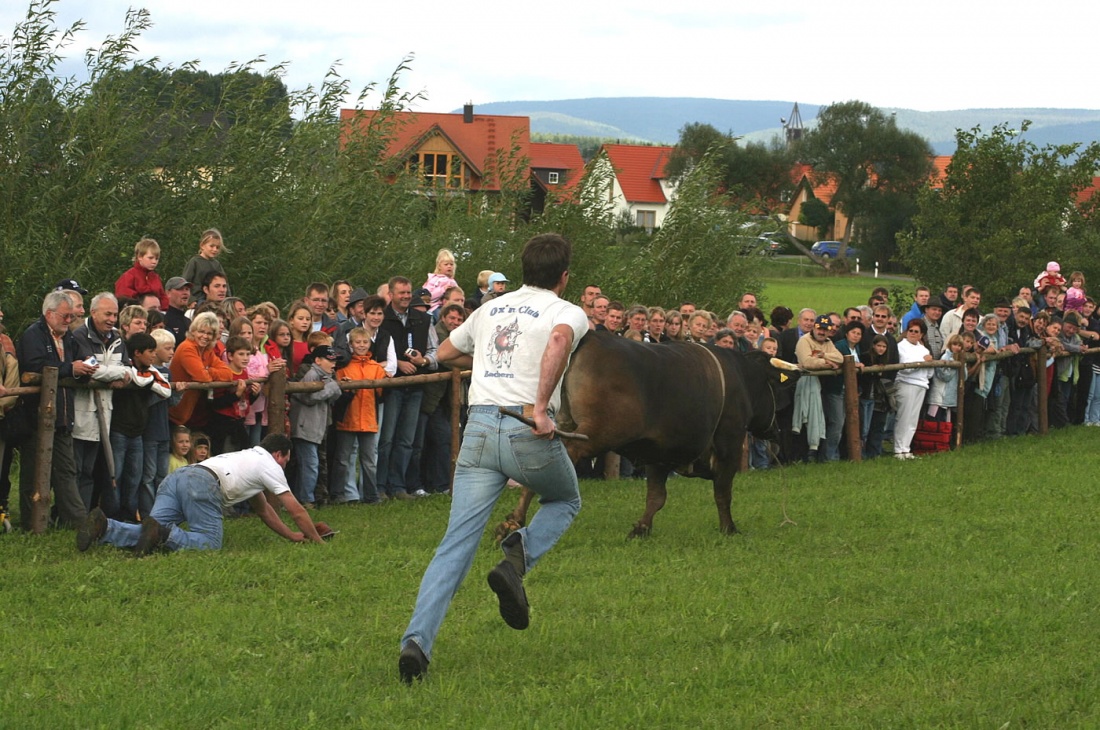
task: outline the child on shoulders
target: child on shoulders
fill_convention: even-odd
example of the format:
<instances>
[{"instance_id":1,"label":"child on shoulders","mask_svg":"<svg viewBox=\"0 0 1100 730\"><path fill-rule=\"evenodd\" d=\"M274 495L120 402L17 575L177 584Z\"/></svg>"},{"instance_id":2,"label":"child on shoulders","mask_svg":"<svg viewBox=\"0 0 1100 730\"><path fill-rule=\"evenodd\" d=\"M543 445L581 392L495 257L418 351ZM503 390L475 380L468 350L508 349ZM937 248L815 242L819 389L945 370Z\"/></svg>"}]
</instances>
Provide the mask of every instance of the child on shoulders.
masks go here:
<instances>
[{"instance_id":1,"label":"child on shoulders","mask_svg":"<svg viewBox=\"0 0 1100 730\"><path fill-rule=\"evenodd\" d=\"M119 277L115 284L115 296L120 299L124 298L140 301L146 295L155 295L158 299L160 311L167 311L169 305L166 292L162 282L155 270L158 266L161 253L159 245L153 238L142 238L134 247L134 265Z\"/></svg>"}]
</instances>

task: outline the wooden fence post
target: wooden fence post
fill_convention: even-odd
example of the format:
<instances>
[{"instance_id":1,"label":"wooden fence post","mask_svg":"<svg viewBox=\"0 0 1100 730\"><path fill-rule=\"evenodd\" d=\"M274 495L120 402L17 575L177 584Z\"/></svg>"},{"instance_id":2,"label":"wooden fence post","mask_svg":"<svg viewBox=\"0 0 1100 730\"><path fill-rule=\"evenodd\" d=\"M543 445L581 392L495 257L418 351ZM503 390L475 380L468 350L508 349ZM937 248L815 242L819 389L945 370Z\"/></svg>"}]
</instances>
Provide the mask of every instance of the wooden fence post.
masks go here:
<instances>
[{"instance_id":1,"label":"wooden fence post","mask_svg":"<svg viewBox=\"0 0 1100 730\"><path fill-rule=\"evenodd\" d=\"M44 367L40 384L40 402L38 412L38 428L34 445L35 453L34 493L32 497L32 510L31 525L33 534L43 534L47 530L51 500L50 488L56 415L56 404L59 370L55 367Z\"/></svg>"},{"instance_id":2,"label":"wooden fence post","mask_svg":"<svg viewBox=\"0 0 1100 730\"><path fill-rule=\"evenodd\" d=\"M1048 407L1049 394L1047 378L1047 361L1049 354L1045 341L1038 349L1035 366L1038 384L1038 429L1040 434L1047 434L1049 430Z\"/></svg>"},{"instance_id":3,"label":"wooden fence post","mask_svg":"<svg viewBox=\"0 0 1100 730\"><path fill-rule=\"evenodd\" d=\"M859 390L856 372L854 355L845 355L843 361L842 368L844 383L845 430L849 461L862 462L862 446L859 398Z\"/></svg>"},{"instance_id":4,"label":"wooden fence post","mask_svg":"<svg viewBox=\"0 0 1100 730\"><path fill-rule=\"evenodd\" d=\"M451 370L451 407L450 484L453 493L455 471L459 452L461 445L461 413L463 384L461 370L456 368Z\"/></svg>"},{"instance_id":5,"label":"wooden fence post","mask_svg":"<svg viewBox=\"0 0 1100 730\"><path fill-rule=\"evenodd\" d=\"M286 422L285 418L286 408L286 369L281 369L270 372L268 380L268 401L269 405L268 412L268 433L286 435Z\"/></svg>"},{"instance_id":6,"label":"wooden fence post","mask_svg":"<svg viewBox=\"0 0 1100 730\"><path fill-rule=\"evenodd\" d=\"M964 408L966 381L967 362L964 360L957 363L955 366L958 371L957 382L957 395L956 416L954 428L955 432L955 449L961 448L962 442L963 426L965 418Z\"/></svg>"}]
</instances>

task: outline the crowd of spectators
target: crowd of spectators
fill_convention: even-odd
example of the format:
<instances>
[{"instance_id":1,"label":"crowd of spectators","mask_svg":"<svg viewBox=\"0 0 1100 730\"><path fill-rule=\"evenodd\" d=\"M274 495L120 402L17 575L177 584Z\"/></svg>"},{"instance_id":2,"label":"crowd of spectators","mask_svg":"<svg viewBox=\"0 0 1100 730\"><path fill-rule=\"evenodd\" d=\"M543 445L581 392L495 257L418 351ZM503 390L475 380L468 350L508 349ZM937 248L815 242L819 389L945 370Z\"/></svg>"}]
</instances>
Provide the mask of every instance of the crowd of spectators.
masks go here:
<instances>
[{"instance_id":1,"label":"crowd of spectators","mask_svg":"<svg viewBox=\"0 0 1100 730\"><path fill-rule=\"evenodd\" d=\"M120 521L138 521L148 512L160 481L173 470L213 455L257 446L270 425L269 375L283 369L290 380L321 382L321 389L289 395L283 428L294 444L287 477L298 500L307 506L414 499L448 491L451 451L451 383L442 381L397 388L341 390L339 382L405 378L439 371L436 349L473 309L506 294L510 283L504 272L482 271L470 296L457 284L455 257L445 248L421 286L400 275L369 291L344 280L309 283L301 298L282 309L271 302L247 303L231 295L230 278L217 258L226 250L221 234L212 228L200 236L199 250L180 274L162 281L157 273L160 245L148 237L135 244L133 266L119 277L113 290L92 294L71 278L60 282L42 299L42 315L16 342L0 334L0 407L2 411L0 506L7 513L13 452L20 452L20 522L30 530L37 395L11 396L8 389L38 382L44 367L57 367L62 378L97 381L103 388L58 388L51 477L57 523L77 527L94 506ZM983 293L974 287L948 285L938 295L918 286L912 307L897 316L882 286L840 313L775 306L766 316L750 292L725 319L685 301L676 308L623 304L604 295L598 285L585 286L579 298L592 328L656 346L670 342L700 343L744 352L759 349L810 370L838 369L847 354L857 361L862 459L880 456L888 438L899 460L925 450L923 433L950 433L957 410L957 377L965 381L965 441L1023 434L1038 428L1036 384L1044 376L1050 386L1050 425L1100 424L1100 361L1076 353L1100 343L1100 318L1079 271L1063 280L1054 262L1031 286L1022 286L1013 299L997 298L983 315ZM843 377L802 377L792 406L778 415L778 439L750 442L752 468L792 462L846 458ZM964 372L949 366L864 374L864 366L959 359L974 354ZM1034 365L1018 348L1045 344L1051 354L1074 354ZM213 390L183 389L188 382L228 384ZM987 356L1005 350L1014 356L994 361ZM592 463L577 466L587 476Z\"/></svg>"}]
</instances>

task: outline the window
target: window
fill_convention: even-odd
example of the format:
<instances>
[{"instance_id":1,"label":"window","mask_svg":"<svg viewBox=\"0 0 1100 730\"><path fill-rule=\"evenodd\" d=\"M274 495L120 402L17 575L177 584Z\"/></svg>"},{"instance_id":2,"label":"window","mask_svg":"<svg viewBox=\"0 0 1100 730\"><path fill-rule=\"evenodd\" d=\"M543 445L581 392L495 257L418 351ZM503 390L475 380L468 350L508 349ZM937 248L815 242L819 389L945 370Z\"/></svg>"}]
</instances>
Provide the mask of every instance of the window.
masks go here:
<instances>
[{"instance_id":1,"label":"window","mask_svg":"<svg viewBox=\"0 0 1100 730\"><path fill-rule=\"evenodd\" d=\"M636 225L640 228L644 228L647 232L651 232L655 227L655 223L656 211L651 211L640 210L636 212Z\"/></svg>"},{"instance_id":2,"label":"window","mask_svg":"<svg viewBox=\"0 0 1100 730\"><path fill-rule=\"evenodd\" d=\"M426 152L412 154L409 159L407 168L410 173L421 176L423 185L433 187L446 187L457 188L461 186L464 173L462 161L458 156L444 153L436 153Z\"/></svg>"},{"instance_id":3,"label":"window","mask_svg":"<svg viewBox=\"0 0 1100 730\"><path fill-rule=\"evenodd\" d=\"M559 172L548 172L548 184L559 184Z\"/></svg>"}]
</instances>

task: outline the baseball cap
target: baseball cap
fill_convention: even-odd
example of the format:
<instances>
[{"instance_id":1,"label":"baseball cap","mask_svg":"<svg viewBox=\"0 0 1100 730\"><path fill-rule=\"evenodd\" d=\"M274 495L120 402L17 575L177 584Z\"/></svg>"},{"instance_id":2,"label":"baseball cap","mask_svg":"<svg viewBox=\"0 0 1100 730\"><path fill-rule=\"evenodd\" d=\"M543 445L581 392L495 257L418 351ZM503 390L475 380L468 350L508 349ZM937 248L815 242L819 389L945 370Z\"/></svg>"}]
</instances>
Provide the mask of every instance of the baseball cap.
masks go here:
<instances>
[{"instance_id":1,"label":"baseball cap","mask_svg":"<svg viewBox=\"0 0 1100 730\"><path fill-rule=\"evenodd\" d=\"M431 291L423 287L412 292L412 300L409 306L417 307L422 306L427 308L429 305L425 298L431 298Z\"/></svg>"},{"instance_id":2,"label":"baseball cap","mask_svg":"<svg viewBox=\"0 0 1100 730\"><path fill-rule=\"evenodd\" d=\"M184 288L191 288L192 286L191 282L184 278L179 276L170 278L166 283L165 288L166 291L176 290Z\"/></svg>"},{"instance_id":3,"label":"baseball cap","mask_svg":"<svg viewBox=\"0 0 1100 730\"><path fill-rule=\"evenodd\" d=\"M88 291L80 286L76 279L64 279L58 282L55 288L57 290L64 290L75 291L82 295L87 295Z\"/></svg>"},{"instance_id":4,"label":"baseball cap","mask_svg":"<svg viewBox=\"0 0 1100 730\"><path fill-rule=\"evenodd\" d=\"M337 357L335 350L330 345L319 345L311 350L309 353L313 360L322 359L326 359L335 361Z\"/></svg>"},{"instance_id":5,"label":"baseball cap","mask_svg":"<svg viewBox=\"0 0 1100 730\"><path fill-rule=\"evenodd\" d=\"M495 283L500 282L509 283L509 281L503 273L499 272L494 272L489 278L488 283L491 285Z\"/></svg>"},{"instance_id":6,"label":"baseball cap","mask_svg":"<svg viewBox=\"0 0 1100 730\"><path fill-rule=\"evenodd\" d=\"M815 319L814 328L829 331L835 331L835 327L830 316L825 314L819 316Z\"/></svg>"}]
</instances>

